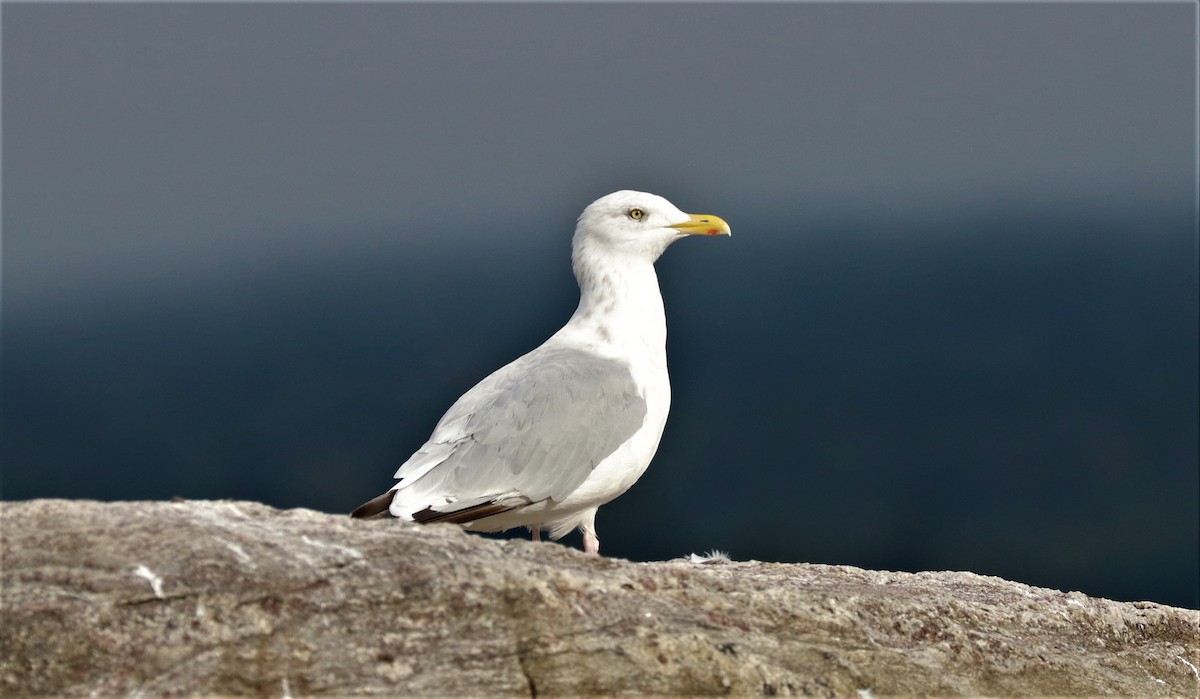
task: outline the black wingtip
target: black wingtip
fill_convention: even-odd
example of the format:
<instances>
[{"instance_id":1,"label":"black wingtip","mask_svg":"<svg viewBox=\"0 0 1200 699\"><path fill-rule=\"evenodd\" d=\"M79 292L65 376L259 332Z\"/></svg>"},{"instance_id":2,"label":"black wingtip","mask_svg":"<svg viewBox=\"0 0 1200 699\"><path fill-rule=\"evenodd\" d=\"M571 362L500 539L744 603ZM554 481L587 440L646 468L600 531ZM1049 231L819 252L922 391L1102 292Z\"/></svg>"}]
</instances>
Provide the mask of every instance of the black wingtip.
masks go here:
<instances>
[{"instance_id":1,"label":"black wingtip","mask_svg":"<svg viewBox=\"0 0 1200 699\"><path fill-rule=\"evenodd\" d=\"M389 508L395 493L393 491L389 491L374 498L360 506L350 513L351 518L365 519L388 516L391 516Z\"/></svg>"},{"instance_id":2,"label":"black wingtip","mask_svg":"<svg viewBox=\"0 0 1200 699\"><path fill-rule=\"evenodd\" d=\"M514 509L513 506L489 502L477 505L460 510L445 512L434 511L431 506L413 514L414 521L422 524L443 523L466 524L493 515L502 513Z\"/></svg>"}]
</instances>

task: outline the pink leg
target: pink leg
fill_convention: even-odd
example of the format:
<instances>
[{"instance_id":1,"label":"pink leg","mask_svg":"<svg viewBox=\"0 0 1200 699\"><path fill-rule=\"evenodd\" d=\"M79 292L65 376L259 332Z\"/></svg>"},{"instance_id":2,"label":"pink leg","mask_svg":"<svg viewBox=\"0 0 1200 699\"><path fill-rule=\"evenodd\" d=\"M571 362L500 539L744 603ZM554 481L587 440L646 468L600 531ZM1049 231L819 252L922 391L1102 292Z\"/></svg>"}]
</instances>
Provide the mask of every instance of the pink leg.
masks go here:
<instances>
[{"instance_id":1,"label":"pink leg","mask_svg":"<svg viewBox=\"0 0 1200 699\"><path fill-rule=\"evenodd\" d=\"M532 535L532 541L537 542L541 542L540 527L532 527L530 528Z\"/></svg>"},{"instance_id":2,"label":"pink leg","mask_svg":"<svg viewBox=\"0 0 1200 699\"><path fill-rule=\"evenodd\" d=\"M584 552L590 554L598 555L599 551L599 541L597 536L593 533L584 530L583 535L583 542Z\"/></svg>"}]
</instances>

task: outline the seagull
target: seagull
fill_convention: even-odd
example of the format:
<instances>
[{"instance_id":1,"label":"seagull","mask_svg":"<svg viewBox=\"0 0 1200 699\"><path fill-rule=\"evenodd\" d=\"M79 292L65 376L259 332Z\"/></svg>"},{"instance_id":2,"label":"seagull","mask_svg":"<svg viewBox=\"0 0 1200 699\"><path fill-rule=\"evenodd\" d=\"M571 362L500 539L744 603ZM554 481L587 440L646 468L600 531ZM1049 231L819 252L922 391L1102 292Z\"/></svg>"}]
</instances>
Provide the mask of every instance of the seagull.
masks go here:
<instances>
[{"instance_id":1,"label":"seagull","mask_svg":"<svg viewBox=\"0 0 1200 699\"><path fill-rule=\"evenodd\" d=\"M658 447L671 405L665 346L665 314L654 263L672 242L691 235L731 235L727 222L716 216L684 213L663 197L624 189L590 203L579 217L572 242L572 267L580 289L579 305L566 324L541 345L486 377L455 402L437 424L428 440L396 471L394 487L351 512L353 518L393 517L420 523L457 523L470 530L494 532L526 526L538 542L544 529L555 541L576 528L582 531L584 552L599 554L595 521L597 510L629 489L647 469Z\"/></svg>"}]
</instances>

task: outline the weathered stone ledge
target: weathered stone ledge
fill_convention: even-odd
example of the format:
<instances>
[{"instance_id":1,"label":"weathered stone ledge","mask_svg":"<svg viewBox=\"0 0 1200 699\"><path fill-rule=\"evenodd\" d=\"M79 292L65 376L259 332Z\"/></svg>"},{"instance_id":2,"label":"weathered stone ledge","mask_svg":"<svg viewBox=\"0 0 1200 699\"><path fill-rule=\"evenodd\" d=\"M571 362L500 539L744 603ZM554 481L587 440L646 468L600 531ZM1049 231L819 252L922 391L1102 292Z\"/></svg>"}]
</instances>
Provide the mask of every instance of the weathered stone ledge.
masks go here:
<instances>
[{"instance_id":1,"label":"weathered stone ledge","mask_svg":"<svg viewBox=\"0 0 1200 699\"><path fill-rule=\"evenodd\" d=\"M443 695L671 694L940 695L1064 695L1197 696L1200 686L1200 612L1147 603L1121 603L960 572L893 573L838 566L744 562L712 565L687 562L638 563L588 556L559 544L488 540L445 525L421 528L394 521L362 521L306 510L277 510L250 501L122 502L43 500L2 503L2 630L0 634L0 695L84 694Z\"/></svg>"}]
</instances>

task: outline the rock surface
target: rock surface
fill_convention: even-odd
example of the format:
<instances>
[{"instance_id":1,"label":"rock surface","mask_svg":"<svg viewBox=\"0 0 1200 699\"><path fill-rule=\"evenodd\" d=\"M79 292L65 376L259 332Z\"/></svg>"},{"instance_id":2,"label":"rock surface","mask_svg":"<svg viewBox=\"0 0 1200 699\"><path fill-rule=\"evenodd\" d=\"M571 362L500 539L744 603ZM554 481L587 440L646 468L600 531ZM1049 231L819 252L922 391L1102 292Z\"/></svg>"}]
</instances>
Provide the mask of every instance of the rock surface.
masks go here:
<instances>
[{"instance_id":1,"label":"rock surface","mask_svg":"<svg viewBox=\"0 0 1200 699\"><path fill-rule=\"evenodd\" d=\"M917 694L1197 696L1200 685L1200 613L1151 603L1120 603L960 572L889 573L838 566L756 563L638 563L588 556L559 544L489 540L446 525L420 527L395 521L362 521L305 510L277 510L251 502L108 503L43 500L2 503L2 629L0 633L0 695L85 694L443 695L666 694L797 694L827 696Z\"/></svg>"}]
</instances>

